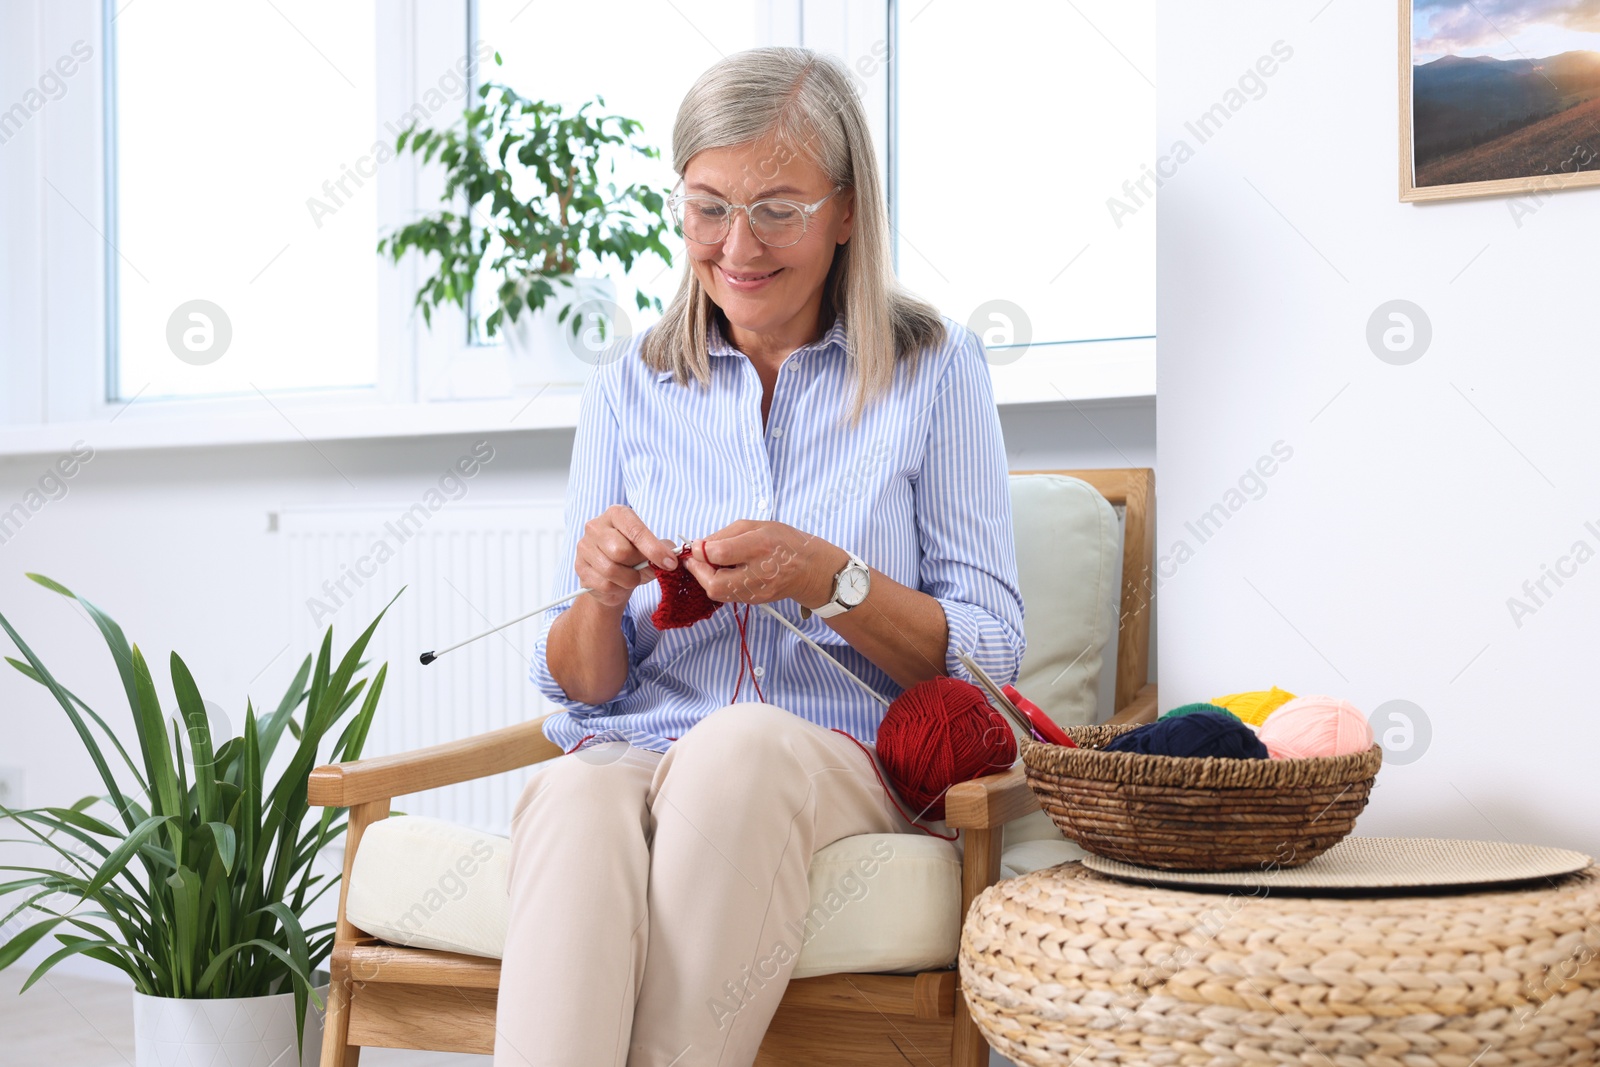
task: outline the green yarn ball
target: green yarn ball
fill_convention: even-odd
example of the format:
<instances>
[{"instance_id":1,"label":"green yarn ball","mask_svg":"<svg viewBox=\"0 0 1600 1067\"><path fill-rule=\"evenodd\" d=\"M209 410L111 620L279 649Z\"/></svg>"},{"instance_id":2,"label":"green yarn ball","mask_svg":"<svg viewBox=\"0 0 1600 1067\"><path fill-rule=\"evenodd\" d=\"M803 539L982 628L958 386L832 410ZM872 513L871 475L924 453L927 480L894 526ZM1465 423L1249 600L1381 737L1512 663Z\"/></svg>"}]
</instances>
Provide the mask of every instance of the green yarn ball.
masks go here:
<instances>
[{"instance_id":1,"label":"green yarn ball","mask_svg":"<svg viewBox=\"0 0 1600 1067\"><path fill-rule=\"evenodd\" d=\"M1204 702L1196 702L1177 707L1161 715L1160 719L1165 719L1188 715L1198 712L1206 711L1226 715L1237 720L1238 716L1224 707Z\"/></svg>"}]
</instances>

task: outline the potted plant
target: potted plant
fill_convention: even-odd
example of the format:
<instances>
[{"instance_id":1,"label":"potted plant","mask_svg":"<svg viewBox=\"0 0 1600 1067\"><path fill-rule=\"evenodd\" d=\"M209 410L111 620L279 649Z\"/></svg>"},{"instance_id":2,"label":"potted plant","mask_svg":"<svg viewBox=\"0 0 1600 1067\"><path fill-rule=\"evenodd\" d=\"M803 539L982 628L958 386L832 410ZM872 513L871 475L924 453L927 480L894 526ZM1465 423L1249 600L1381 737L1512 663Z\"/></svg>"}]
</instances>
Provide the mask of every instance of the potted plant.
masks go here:
<instances>
[{"instance_id":1,"label":"potted plant","mask_svg":"<svg viewBox=\"0 0 1600 1067\"><path fill-rule=\"evenodd\" d=\"M581 382L607 342L629 326L609 278L579 276L580 265L593 270L614 259L626 272L643 253L652 252L670 266L672 254L663 241L666 190L635 183L620 189L604 176L614 174L619 151L659 160L659 150L632 140L642 125L619 115L588 115L590 106L606 107L602 96L586 102L570 114L557 104L524 98L506 85L490 82L478 87L480 102L465 111L463 128L434 129L411 126L397 135L396 150L439 161L447 170L441 201L450 206L380 238L377 249L398 261L409 249L438 256L437 267L416 292L414 301L431 327L431 311L448 301L466 310L484 261L500 279L494 307L482 324L486 337L504 331L515 385ZM638 309L663 309L659 298L635 295ZM525 197L513 187L518 176L533 186Z\"/></svg>"},{"instance_id":2,"label":"potted plant","mask_svg":"<svg viewBox=\"0 0 1600 1067\"><path fill-rule=\"evenodd\" d=\"M133 979L137 1067L171 1064L292 1063L287 1051L316 1047L321 1037L306 1041L307 1006L324 1007L316 976L331 951L334 922L305 926L301 916L339 877L312 872L314 858L344 830L343 808L308 819L307 782L322 743L349 716L330 748L332 760L359 759L383 687L386 664L367 682L360 659L387 605L334 666L330 626L314 661L308 654L277 707L259 717L247 700L240 736L219 737L190 671L175 651L169 661L180 724L161 709L149 664L116 622L93 604L46 577L29 573L28 578L82 605L108 644L132 712L135 744L126 747L97 712L61 684L0 614L0 623L24 658L6 661L48 690L70 720L107 791L67 806L0 811L21 835L10 840L39 843L55 854L55 866L0 865L18 878L0 884L0 926L29 910L42 915L0 945L0 968L8 967L49 933L60 946L31 971L23 992L61 961L79 955L116 967ZM295 744L275 782L265 774L286 732Z\"/></svg>"}]
</instances>

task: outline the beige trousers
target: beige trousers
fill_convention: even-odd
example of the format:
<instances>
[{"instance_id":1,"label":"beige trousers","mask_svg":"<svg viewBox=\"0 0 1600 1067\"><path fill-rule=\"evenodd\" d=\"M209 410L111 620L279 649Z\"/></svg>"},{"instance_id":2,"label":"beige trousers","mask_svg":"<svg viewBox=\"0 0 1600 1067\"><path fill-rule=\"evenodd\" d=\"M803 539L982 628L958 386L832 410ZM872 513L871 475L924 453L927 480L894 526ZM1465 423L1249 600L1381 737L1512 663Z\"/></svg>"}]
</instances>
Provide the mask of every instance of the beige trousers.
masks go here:
<instances>
[{"instance_id":1,"label":"beige trousers","mask_svg":"<svg viewBox=\"0 0 1600 1067\"><path fill-rule=\"evenodd\" d=\"M866 833L922 833L896 810L874 772L875 759L848 737L769 704L741 703L720 708L696 724L663 755L610 741L538 764L513 813L509 924L498 997L494 1067L747 1067L753 1062L801 948L796 935L809 908L808 868L814 852L843 837Z\"/></svg>"}]
</instances>

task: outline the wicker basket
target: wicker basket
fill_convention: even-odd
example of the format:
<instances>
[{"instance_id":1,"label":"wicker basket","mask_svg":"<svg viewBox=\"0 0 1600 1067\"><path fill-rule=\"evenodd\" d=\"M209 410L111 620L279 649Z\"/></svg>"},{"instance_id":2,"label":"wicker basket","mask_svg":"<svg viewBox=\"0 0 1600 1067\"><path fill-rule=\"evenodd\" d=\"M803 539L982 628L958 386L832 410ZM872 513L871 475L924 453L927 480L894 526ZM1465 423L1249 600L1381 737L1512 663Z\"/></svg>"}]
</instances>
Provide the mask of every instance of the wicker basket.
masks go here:
<instances>
[{"instance_id":1,"label":"wicker basket","mask_svg":"<svg viewBox=\"0 0 1600 1067\"><path fill-rule=\"evenodd\" d=\"M1351 833L1382 763L1382 749L1377 745L1358 755L1304 759L1184 758L1098 750L1117 736L1136 727L1103 725L1066 728L1079 749L1021 739L1026 780L1062 833L1092 853L1147 867L1203 871L1303 865Z\"/></svg>"},{"instance_id":2,"label":"wicker basket","mask_svg":"<svg viewBox=\"0 0 1600 1067\"><path fill-rule=\"evenodd\" d=\"M1018 1065L1105 1067L1592 1067L1600 1061L1600 876L1594 868L1526 889L1363 899L1322 899L1254 893L1198 893L1121 883L1068 863L1000 881L976 896L962 926L959 965L961 994L989 1044Z\"/></svg>"}]
</instances>

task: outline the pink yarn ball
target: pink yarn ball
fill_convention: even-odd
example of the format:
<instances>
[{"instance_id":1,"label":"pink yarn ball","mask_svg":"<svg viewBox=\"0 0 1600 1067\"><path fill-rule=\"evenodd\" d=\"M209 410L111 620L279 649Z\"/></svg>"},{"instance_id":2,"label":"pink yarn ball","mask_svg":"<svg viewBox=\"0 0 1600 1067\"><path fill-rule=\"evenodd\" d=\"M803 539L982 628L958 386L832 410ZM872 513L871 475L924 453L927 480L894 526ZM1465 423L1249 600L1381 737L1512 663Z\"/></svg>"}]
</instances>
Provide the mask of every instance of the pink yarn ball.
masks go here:
<instances>
[{"instance_id":1,"label":"pink yarn ball","mask_svg":"<svg viewBox=\"0 0 1600 1067\"><path fill-rule=\"evenodd\" d=\"M1367 751L1374 743L1374 736L1365 716L1349 702L1328 695L1310 695L1291 700L1272 712L1257 732L1272 758L1281 759L1348 755Z\"/></svg>"}]
</instances>

